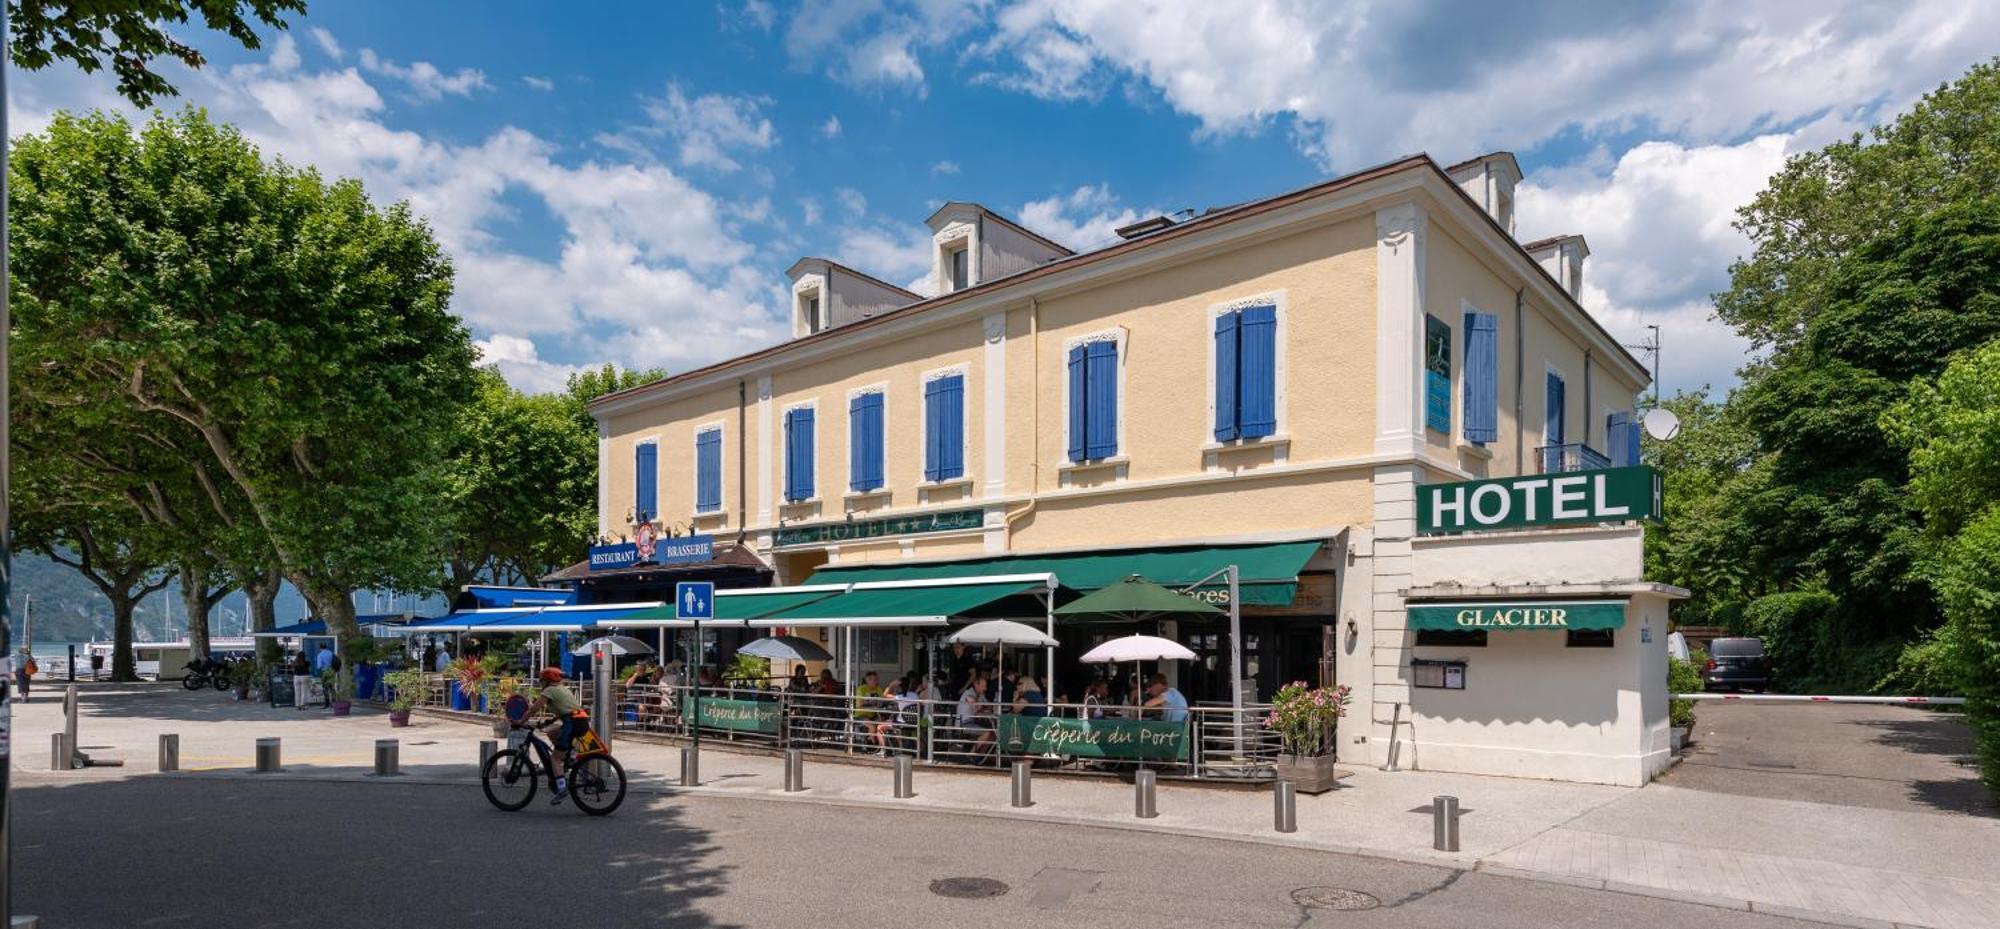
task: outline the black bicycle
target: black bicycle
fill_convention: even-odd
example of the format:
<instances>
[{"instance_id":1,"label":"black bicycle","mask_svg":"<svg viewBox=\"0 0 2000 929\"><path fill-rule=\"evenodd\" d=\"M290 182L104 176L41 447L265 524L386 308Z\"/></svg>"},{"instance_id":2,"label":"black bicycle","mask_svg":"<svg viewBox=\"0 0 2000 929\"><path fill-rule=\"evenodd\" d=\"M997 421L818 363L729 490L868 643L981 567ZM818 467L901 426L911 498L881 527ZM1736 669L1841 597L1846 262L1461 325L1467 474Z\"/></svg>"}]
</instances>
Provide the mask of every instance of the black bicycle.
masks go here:
<instances>
[{"instance_id":1,"label":"black bicycle","mask_svg":"<svg viewBox=\"0 0 2000 929\"><path fill-rule=\"evenodd\" d=\"M545 773L552 793L557 788L551 747L526 720L528 700L518 695L510 698L504 712L510 724L508 747L495 753L481 768L482 787L488 800L503 811L514 812L525 808L533 799ZM599 816L611 813L622 803L627 791L625 772L593 730L587 729L573 741L571 756L564 771L568 786L568 796L583 813Z\"/></svg>"}]
</instances>

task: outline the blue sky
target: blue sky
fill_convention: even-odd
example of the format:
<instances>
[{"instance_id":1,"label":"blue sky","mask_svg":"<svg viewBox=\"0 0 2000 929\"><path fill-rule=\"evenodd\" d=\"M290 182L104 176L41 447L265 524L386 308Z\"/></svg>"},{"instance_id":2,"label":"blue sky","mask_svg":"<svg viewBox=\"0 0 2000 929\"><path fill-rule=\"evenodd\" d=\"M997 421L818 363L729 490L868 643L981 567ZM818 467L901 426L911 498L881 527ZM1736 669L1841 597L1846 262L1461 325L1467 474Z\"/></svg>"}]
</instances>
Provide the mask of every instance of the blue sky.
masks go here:
<instances>
[{"instance_id":1,"label":"blue sky","mask_svg":"<svg viewBox=\"0 0 2000 929\"><path fill-rule=\"evenodd\" d=\"M944 199L977 200L1077 248L1101 244L1115 226L1157 212L1255 199L1422 149L1447 162L1503 147L1517 153L1528 176L1519 201L1522 238L1581 231L1592 243L1583 302L1616 333L1634 342L1649 322L1664 327L1666 389L1730 384L1747 348L1708 316L1708 300L1746 245L1729 220L1785 158L1884 119L2000 47L2000 4L1686 2L1637 5L1609 15L1596 3L1286 3L1057 0L837 0L794 7L763 2L586 4L314 0L311 13L252 53L189 30L212 62L200 75L168 68L188 101L241 126L267 153L363 180L378 199L408 199L431 223L459 269L455 307L508 378L528 389L550 389L575 367L605 361L680 370L780 340L784 269L803 254L827 256L906 285L926 272L924 218ZM106 79L58 66L12 83L13 130L34 132L56 109L125 108Z\"/></svg>"}]
</instances>

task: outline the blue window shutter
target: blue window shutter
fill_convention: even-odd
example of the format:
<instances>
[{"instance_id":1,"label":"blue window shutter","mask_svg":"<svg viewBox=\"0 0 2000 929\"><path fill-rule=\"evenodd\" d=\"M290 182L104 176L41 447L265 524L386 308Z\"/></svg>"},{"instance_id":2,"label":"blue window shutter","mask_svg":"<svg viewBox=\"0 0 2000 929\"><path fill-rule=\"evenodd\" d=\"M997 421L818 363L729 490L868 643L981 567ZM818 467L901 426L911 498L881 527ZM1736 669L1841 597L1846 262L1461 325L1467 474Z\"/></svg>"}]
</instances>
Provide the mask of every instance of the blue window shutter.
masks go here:
<instances>
[{"instance_id":1,"label":"blue window shutter","mask_svg":"<svg viewBox=\"0 0 2000 929\"><path fill-rule=\"evenodd\" d=\"M941 405L941 379L935 378L924 383L924 422L925 426L924 445L924 476L927 481L940 480L942 462L941 457L942 414Z\"/></svg>"},{"instance_id":2,"label":"blue window shutter","mask_svg":"<svg viewBox=\"0 0 2000 929\"><path fill-rule=\"evenodd\" d=\"M1626 457L1629 465L1642 465L1642 436L1643 424L1641 418L1635 413L1628 413L1626 425Z\"/></svg>"},{"instance_id":3,"label":"blue window shutter","mask_svg":"<svg viewBox=\"0 0 2000 929\"><path fill-rule=\"evenodd\" d=\"M882 393L871 393L863 396L865 411L866 432L864 446L868 452L865 461L867 482L870 490L880 488L885 482L884 398Z\"/></svg>"},{"instance_id":4,"label":"blue window shutter","mask_svg":"<svg viewBox=\"0 0 2000 929\"><path fill-rule=\"evenodd\" d=\"M1087 364L1086 385L1087 402L1086 457L1095 460L1117 455L1117 343L1108 339L1089 343L1086 347Z\"/></svg>"},{"instance_id":5,"label":"blue window shutter","mask_svg":"<svg viewBox=\"0 0 2000 929\"><path fill-rule=\"evenodd\" d=\"M803 409L799 411L802 425L802 481L803 499L811 498L814 494L816 485L816 475L815 414L813 409Z\"/></svg>"},{"instance_id":6,"label":"blue window shutter","mask_svg":"<svg viewBox=\"0 0 2000 929\"><path fill-rule=\"evenodd\" d=\"M881 453L876 422L880 412L881 394L867 393L850 398L849 437L850 459L849 467L850 489L857 492L864 492L880 486L879 476Z\"/></svg>"},{"instance_id":7,"label":"blue window shutter","mask_svg":"<svg viewBox=\"0 0 2000 929\"><path fill-rule=\"evenodd\" d=\"M719 430L710 430L697 435L696 448L697 511L707 512L719 509L721 505L721 447L721 434Z\"/></svg>"},{"instance_id":8,"label":"blue window shutter","mask_svg":"<svg viewBox=\"0 0 2000 929\"><path fill-rule=\"evenodd\" d=\"M1240 338L1239 403L1239 431L1242 438L1257 438L1272 435L1276 430L1276 338L1276 311L1274 306L1252 306L1241 310Z\"/></svg>"},{"instance_id":9,"label":"blue window shutter","mask_svg":"<svg viewBox=\"0 0 2000 929\"><path fill-rule=\"evenodd\" d=\"M657 446L651 442L635 446L635 508L637 519L642 521L653 519L658 515L657 500Z\"/></svg>"},{"instance_id":10,"label":"blue window shutter","mask_svg":"<svg viewBox=\"0 0 2000 929\"><path fill-rule=\"evenodd\" d=\"M1214 339L1216 388L1214 434L1216 440L1223 443L1239 437L1238 404L1239 314L1233 311L1219 314L1215 320Z\"/></svg>"},{"instance_id":11,"label":"blue window shutter","mask_svg":"<svg viewBox=\"0 0 2000 929\"><path fill-rule=\"evenodd\" d=\"M1607 416L1606 431L1607 450L1613 467L1623 467L1633 463L1624 460L1626 450L1625 431L1628 414L1621 412L1612 412Z\"/></svg>"},{"instance_id":12,"label":"blue window shutter","mask_svg":"<svg viewBox=\"0 0 2000 929\"><path fill-rule=\"evenodd\" d=\"M1070 461L1075 462L1084 460L1086 450L1087 414L1085 346L1079 345L1071 348L1068 357L1068 430L1067 456Z\"/></svg>"},{"instance_id":13,"label":"blue window shutter","mask_svg":"<svg viewBox=\"0 0 2000 929\"><path fill-rule=\"evenodd\" d=\"M794 411L787 410L784 415L783 431L784 435L783 446L784 468L784 499L789 502L795 499L797 461L795 423Z\"/></svg>"},{"instance_id":14,"label":"blue window shutter","mask_svg":"<svg viewBox=\"0 0 2000 929\"><path fill-rule=\"evenodd\" d=\"M813 466L814 458L813 412L809 407L790 411L787 415L787 500L793 502L809 499L813 496L814 482Z\"/></svg>"},{"instance_id":15,"label":"blue window shutter","mask_svg":"<svg viewBox=\"0 0 2000 929\"><path fill-rule=\"evenodd\" d=\"M956 479L964 475L964 421L963 408L964 378L961 374L935 379L939 389L940 426L939 431L938 479Z\"/></svg>"},{"instance_id":16,"label":"blue window shutter","mask_svg":"<svg viewBox=\"0 0 2000 929\"><path fill-rule=\"evenodd\" d=\"M1553 372L1547 373L1545 436L1547 445L1566 445L1564 408L1565 404L1565 385L1560 376Z\"/></svg>"},{"instance_id":17,"label":"blue window shutter","mask_svg":"<svg viewBox=\"0 0 2000 929\"><path fill-rule=\"evenodd\" d=\"M1465 356L1463 374L1463 428L1467 441L1480 444L1497 441L1497 423L1499 407L1498 332L1496 315L1469 311L1465 316Z\"/></svg>"}]
</instances>

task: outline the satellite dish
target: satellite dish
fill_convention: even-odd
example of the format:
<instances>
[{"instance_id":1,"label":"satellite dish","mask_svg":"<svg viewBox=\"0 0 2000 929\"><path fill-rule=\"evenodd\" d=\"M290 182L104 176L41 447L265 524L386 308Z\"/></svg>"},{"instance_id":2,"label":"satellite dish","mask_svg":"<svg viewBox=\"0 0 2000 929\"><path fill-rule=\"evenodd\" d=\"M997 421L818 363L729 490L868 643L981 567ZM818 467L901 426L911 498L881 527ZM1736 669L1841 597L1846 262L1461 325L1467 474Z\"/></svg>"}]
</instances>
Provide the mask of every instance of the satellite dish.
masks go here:
<instances>
[{"instance_id":1,"label":"satellite dish","mask_svg":"<svg viewBox=\"0 0 2000 929\"><path fill-rule=\"evenodd\" d=\"M1664 441L1674 439L1680 430L1680 423L1677 416L1666 408L1655 408L1644 415L1642 422L1645 431L1656 439Z\"/></svg>"}]
</instances>

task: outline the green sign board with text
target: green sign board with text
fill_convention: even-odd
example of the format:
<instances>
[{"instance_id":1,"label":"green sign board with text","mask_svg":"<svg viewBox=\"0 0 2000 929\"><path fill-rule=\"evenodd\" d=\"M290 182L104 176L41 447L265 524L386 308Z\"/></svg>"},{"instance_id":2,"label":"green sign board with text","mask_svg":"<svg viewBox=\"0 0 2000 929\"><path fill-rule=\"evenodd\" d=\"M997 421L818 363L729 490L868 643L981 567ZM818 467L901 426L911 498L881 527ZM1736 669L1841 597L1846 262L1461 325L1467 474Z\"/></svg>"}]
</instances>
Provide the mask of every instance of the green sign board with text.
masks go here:
<instances>
[{"instance_id":1,"label":"green sign board with text","mask_svg":"<svg viewBox=\"0 0 2000 929\"><path fill-rule=\"evenodd\" d=\"M1000 717L999 740L1003 751L1010 754L1053 754L1065 757L1116 760L1185 761L1188 756L1188 723L1147 720L1089 719L1038 717L1004 714Z\"/></svg>"},{"instance_id":2,"label":"green sign board with text","mask_svg":"<svg viewBox=\"0 0 2000 929\"><path fill-rule=\"evenodd\" d=\"M1604 523L1660 518L1663 483L1658 472L1647 466L1627 467L1436 484L1422 484L1417 486L1417 532L1425 535L1546 526Z\"/></svg>"},{"instance_id":3,"label":"green sign board with text","mask_svg":"<svg viewBox=\"0 0 2000 929\"><path fill-rule=\"evenodd\" d=\"M842 521L781 528L775 534L774 545L778 547L832 543L888 537L977 529L984 525L984 511L979 508L882 519Z\"/></svg>"},{"instance_id":4,"label":"green sign board with text","mask_svg":"<svg viewBox=\"0 0 2000 929\"><path fill-rule=\"evenodd\" d=\"M698 725L707 728L773 734L778 733L781 717L780 705L774 702L704 697L695 701Z\"/></svg>"},{"instance_id":5,"label":"green sign board with text","mask_svg":"<svg viewBox=\"0 0 2000 929\"><path fill-rule=\"evenodd\" d=\"M1580 629L1599 630L1620 628L1624 623L1626 600L1613 599L1593 601L1466 602L1445 604L1412 603L1407 606L1409 629L1424 631L1534 630L1539 629L1557 630Z\"/></svg>"}]
</instances>

